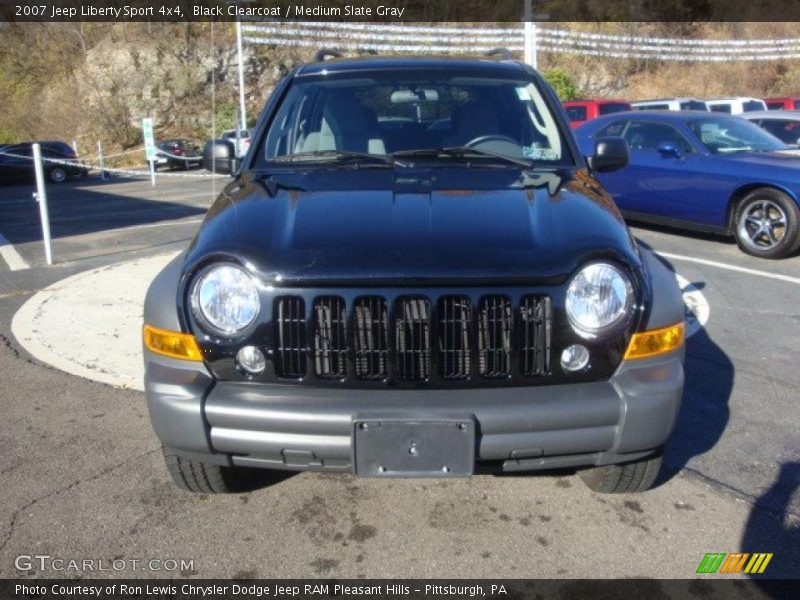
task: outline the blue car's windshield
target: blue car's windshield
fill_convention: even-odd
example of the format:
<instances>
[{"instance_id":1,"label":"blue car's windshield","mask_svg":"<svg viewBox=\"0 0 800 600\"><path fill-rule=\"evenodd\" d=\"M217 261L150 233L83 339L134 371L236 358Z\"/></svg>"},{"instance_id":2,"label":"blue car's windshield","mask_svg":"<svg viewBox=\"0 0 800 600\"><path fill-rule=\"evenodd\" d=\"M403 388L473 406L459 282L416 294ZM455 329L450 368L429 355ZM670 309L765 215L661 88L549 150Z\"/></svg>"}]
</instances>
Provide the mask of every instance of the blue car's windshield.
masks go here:
<instances>
[{"instance_id":1,"label":"blue car's windshield","mask_svg":"<svg viewBox=\"0 0 800 600\"><path fill-rule=\"evenodd\" d=\"M543 164L563 164L572 161L564 135L541 91L533 80L499 78L476 73L458 75L440 71L386 71L301 78L293 83L272 121L259 154L261 161L286 163L336 159L347 153L352 159L360 155L365 159L427 153L435 160L457 160L454 153L435 155L435 150L468 147L476 151Z\"/></svg>"},{"instance_id":2,"label":"blue car's windshield","mask_svg":"<svg viewBox=\"0 0 800 600\"><path fill-rule=\"evenodd\" d=\"M781 150L788 149L787 145L777 138L755 125L740 118L716 116L707 118L689 120L687 125L708 150L713 154L723 154L739 152L757 152Z\"/></svg>"}]
</instances>

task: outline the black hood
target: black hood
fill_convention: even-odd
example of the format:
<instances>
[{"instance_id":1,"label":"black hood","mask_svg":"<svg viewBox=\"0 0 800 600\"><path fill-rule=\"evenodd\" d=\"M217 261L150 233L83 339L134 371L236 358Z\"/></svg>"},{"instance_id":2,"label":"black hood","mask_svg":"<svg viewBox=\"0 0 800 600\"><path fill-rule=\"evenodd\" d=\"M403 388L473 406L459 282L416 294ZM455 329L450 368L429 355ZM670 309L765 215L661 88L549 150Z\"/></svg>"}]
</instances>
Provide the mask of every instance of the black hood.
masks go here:
<instances>
[{"instance_id":1,"label":"black hood","mask_svg":"<svg viewBox=\"0 0 800 600\"><path fill-rule=\"evenodd\" d=\"M640 264L636 248L612 200L585 170L566 169L561 171L527 173L515 168L375 168L361 169L313 169L252 177L239 190L222 194L209 211L187 255L187 265L191 267L212 258L230 257L246 265L266 281L322 285L398 283L511 283L558 282L566 277L580 264L593 258L609 258L632 266Z\"/></svg>"}]
</instances>

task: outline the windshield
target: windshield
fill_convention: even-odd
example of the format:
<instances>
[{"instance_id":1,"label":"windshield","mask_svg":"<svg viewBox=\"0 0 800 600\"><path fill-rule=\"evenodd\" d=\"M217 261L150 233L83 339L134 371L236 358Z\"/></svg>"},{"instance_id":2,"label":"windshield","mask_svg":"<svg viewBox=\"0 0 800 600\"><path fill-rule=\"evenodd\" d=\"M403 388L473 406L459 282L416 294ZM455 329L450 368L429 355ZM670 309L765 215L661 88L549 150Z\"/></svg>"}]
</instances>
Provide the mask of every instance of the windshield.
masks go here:
<instances>
[{"instance_id":1,"label":"windshield","mask_svg":"<svg viewBox=\"0 0 800 600\"><path fill-rule=\"evenodd\" d=\"M334 157L345 153L384 156L416 150L430 150L468 146L484 153L475 155L486 161L497 161L489 153L548 164L559 164L571 159L559 127L535 83L531 81L467 75L461 76L441 71L388 70L380 73L336 74L295 80L273 119L259 153L262 160L286 162L293 159ZM431 155L431 160L464 160L462 153Z\"/></svg>"},{"instance_id":2,"label":"windshield","mask_svg":"<svg viewBox=\"0 0 800 600\"><path fill-rule=\"evenodd\" d=\"M687 124L692 131L709 151L714 154L720 154L751 151L770 151L786 149L786 144L757 126L740 118L730 117L709 117L711 118L691 120Z\"/></svg>"}]
</instances>

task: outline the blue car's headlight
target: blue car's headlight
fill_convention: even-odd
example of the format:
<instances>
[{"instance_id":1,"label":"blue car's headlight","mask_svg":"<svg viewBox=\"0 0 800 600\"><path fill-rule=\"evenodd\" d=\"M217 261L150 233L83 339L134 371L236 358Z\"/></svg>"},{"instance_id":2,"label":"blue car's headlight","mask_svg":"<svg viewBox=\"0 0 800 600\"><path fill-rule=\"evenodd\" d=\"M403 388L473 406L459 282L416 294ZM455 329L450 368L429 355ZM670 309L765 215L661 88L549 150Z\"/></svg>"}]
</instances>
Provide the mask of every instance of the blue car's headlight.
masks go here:
<instances>
[{"instance_id":1,"label":"blue car's headlight","mask_svg":"<svg viewBox=\"0 0 800 600\"><path fill-rule=\"evenodd\" d=\"M203 328L210 332L228 337L238 334L254 321L260 310L260 300L256 284L252 276L242 268L232 264L225 264L211 267L196 280L191 295L191 302L193 313Z\"/></svg>"},{"instance_id":2,"label":"blue car's headlight","mask_svg":"<svg viewBox=\"0 0 800 600\"><path fill-rule=\"evenodd\" d=\"M593 263L580 270L573 278L567 290L565 306L569 321L573 329L583 338L594 339L613 330L626 321L630 314L633 301L633 290L630 280L618 268L606 263Z\"/></svg>"}]
</instances>

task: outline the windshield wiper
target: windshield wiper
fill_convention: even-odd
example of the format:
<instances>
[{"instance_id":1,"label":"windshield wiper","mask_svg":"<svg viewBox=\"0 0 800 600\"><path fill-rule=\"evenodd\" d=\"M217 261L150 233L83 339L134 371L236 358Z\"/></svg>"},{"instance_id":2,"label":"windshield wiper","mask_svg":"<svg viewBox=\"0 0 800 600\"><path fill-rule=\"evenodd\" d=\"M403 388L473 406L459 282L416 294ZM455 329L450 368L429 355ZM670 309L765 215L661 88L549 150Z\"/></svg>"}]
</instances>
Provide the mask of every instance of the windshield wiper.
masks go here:
<instances>
[{"instance_id":1,"label":"windshield wiper","mask_svg":"<svg viewBox=\"0 0 800 600\"><path fill-rule=\"evenodd\" d=\"M516 158L484 149L467 146L453 146L455 147L433 148L425 148L410 150L398 151L393 153L392 156L399 157L420 157L429 156L433 157L444 156L463 158L472 155L494 158L508 163L518 165L527 168L532 168L532 161L521 158Z\"/></svg>"},{"instance_id":2,"label":"windshield wiper","mask_svg":"<svg viewBox=\"0 0 800 600\"><path fill-rule=\"evenodd\" d=\"M373 154L361 152L340 150L324 150L322 151L303 152L276 157L272 160L276 162L313 162L319 160L329 162L345 162L368 161L374 163L381 163L393 166L406 166L405 164L395 159L393 156L384 154Z\"/></svg>"}]
</instances>

